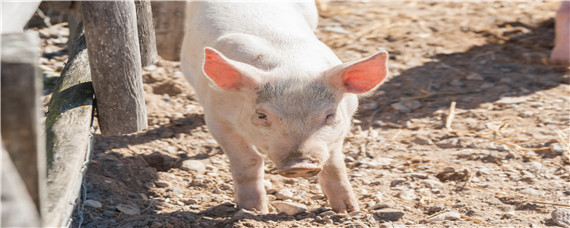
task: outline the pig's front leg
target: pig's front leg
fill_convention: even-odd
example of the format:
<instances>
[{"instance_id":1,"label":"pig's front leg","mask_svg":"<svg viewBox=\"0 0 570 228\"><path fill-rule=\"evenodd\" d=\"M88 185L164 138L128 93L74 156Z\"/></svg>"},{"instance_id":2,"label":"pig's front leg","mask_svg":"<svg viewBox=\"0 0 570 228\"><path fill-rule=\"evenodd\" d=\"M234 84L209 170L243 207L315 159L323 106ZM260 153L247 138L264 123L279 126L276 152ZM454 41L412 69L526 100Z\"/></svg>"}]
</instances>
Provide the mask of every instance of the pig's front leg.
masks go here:
<instances>
[{"instance_id":1,"label":"pig's front leg","mask_svg":"<svg viewBox=\"0 0 570 228\"><path fill-rule=\"evenodd\" d=\"M255 209L263 213L268 213L266 194L263 183L264 173L264 163L263 158L252 145L247 144L244 139L232 129L221 124L212 122L207 124L211 132L223 149L230 161L232 177L233 177L235 194L238 207L250 210Z\"/></svg>"},{"instance_id":2,"label":"pig's front leg","mask_svg":"<svg viewBox=\"0 0 570 228\"><path fill-rule=\"evenodd\" d=\"M555 23L555 45L552 51L550 58L551 63L557 65L561 65L570 66L570 1L563 1L561 4L559 9L556 14Z\"/></svg>"},{"instance_id":3,"label":"pig's front leg","mask_svg":"<svg viewBox=\"0 0 570 228\"><path fill-rule=\"evenodd\" d=\"M333 210L338 213L345 213L359 210L358 201L354 194L350 183L347 176L345 163L344 162L344 156L342 153L342 145L339 148L332 152L331 156L324 166L322 171L319 173L318 177L320 185L324 193L327 197Z\"/></svg>"}]
</instances>

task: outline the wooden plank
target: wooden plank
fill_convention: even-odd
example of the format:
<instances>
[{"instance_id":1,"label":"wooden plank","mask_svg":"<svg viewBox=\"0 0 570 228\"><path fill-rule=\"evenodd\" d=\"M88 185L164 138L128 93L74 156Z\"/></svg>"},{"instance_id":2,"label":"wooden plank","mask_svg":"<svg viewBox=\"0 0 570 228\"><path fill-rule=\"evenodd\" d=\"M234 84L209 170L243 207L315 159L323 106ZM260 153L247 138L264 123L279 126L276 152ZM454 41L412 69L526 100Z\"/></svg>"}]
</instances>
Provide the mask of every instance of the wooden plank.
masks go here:
<instances>
[{"instance_id":1,"label":"wooden plank","mask_svg":"<svg viewBox=\"0 0 570 228\"><path fill-rule=\"evenodd\" d=\"M56 85L49 104L49 112L46 119L46 127L48 171L48 201L46 207L46 215L43 219L44 226L51 227L69 227L67 224L72 213L75 202L78 198L83 176L85 162L90 152L91 136L90 138L93 107L93 92L85 35L81 32L79 37L74 43L73 50L62 72L61 77Z\"/></svg>"},{"instance_id":2,"label":"wooden plank","mask_svg":"<svg viewBox=\"0 0 570 228\"><path fill-rule=\"evenodd\" d=\"M184 36L185 26L185 17L186 1L151 1L156 37L156 42L159 55L166 60L175 61L180 61L180 52Z\"/></svg>"},{"instance_id":3,"label":"wooden plank","mask_svg":"<svg viewBox=\"0 0 570 228\"><path fill-rule=\"evenodd\" d=\"M142 80L142 72L136 20L135 5L133 1L83 1L83 19L90 63L91 74L97 102L97 112L99 125L103 135L117 135L137 132L147 127L147 119Z\"/></svg>"},{"instance_id":4,"label":"wooden plank","mask_svg":"<svg viewBox=\"0 0 570 228\"><path fill-rule=\"evenodd\" d=\"M2 207L0 227L40 227L40 220L38 212L30 196L27 192L26 187L18 172L12 163L9 155L2 146L0 149L1 157L1 181L0 186L1 198L1 202Z\"/></svg>"},{"instance_id":5,"label":"wooden plank","mask_svg":"<svg viewBox=\"0 0 570 228\"><path fill-rule=\"evenodd\" d=\"M139 41L141 61L142 66L147 66L156 63L158 60L156 41L154 26L152 15L150 0L136 0L135 4L137 20L137 25Z\"/></svg>"},{"instance_id":6,"label":"wooden plank","mask_svg":"<svg viewBox=\"0 0 570 228\"><path fill-rule=\"evenodd\" d=\"M20 174L33 201L39 210L45 189L45 139L42 134L43 128L40 120L43 115L41 107L42 83L38 68L40 48L38 32L29 31L23 33L3 34L1 46L1 90L0 95L1 99L1 135L6 149L9 153L16 168Z\"/></svg>"}]
</instances>

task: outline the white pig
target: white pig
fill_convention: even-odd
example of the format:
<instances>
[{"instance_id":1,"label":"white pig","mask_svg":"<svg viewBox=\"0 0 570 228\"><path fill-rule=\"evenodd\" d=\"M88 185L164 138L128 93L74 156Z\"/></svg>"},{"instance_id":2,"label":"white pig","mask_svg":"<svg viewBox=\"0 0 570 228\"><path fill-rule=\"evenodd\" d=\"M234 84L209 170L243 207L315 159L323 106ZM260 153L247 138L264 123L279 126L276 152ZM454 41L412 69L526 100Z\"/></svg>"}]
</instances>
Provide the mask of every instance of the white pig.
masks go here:
<instances>
[{"instance_id":1,"label":"white pig","mask_svg":"<svg viewBox=\"0 0 570 228\"><path fill-rule=\"evenodd\" d=\"M237 204L241 208L258 210L267 214L268 209L264 184L264 154L276 164L280 175L287 177L308 177L318 175L319 183L333 210L340 213L359 210L359 205L348 179L342 151L343 140L351 125L351 119L358 106L357 94L362 94L377 88L386 77L388 53L380 52L363 60L343 64L325 44L318 40L314 33L317 25L318 15L314 2L191 2L187 10L187 28L181 51L181 69L193 87L203 108L207 126L230 160Z\"/></svg>"}]
</instances>

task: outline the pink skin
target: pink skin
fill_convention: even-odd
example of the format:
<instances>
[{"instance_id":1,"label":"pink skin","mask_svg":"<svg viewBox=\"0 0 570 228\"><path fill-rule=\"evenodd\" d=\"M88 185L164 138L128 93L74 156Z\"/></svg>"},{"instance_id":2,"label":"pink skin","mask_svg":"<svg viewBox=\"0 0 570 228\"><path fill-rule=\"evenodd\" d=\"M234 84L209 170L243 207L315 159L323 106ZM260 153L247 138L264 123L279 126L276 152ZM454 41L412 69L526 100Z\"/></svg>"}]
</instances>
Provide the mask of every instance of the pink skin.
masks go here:
<instances>
[{"instance_id":1,"label":"pink skin","mask_svg":"<svg viewBox=\"0 0 570 228\"><path fill-rule=\"evenodd\" d=\"M559 9L556 14L555 25L555 45L553 49L551 54L550 59L551 64L557 65L570 66L570 1L563 1L561 4Z\"/></svg>"}]
</instances>

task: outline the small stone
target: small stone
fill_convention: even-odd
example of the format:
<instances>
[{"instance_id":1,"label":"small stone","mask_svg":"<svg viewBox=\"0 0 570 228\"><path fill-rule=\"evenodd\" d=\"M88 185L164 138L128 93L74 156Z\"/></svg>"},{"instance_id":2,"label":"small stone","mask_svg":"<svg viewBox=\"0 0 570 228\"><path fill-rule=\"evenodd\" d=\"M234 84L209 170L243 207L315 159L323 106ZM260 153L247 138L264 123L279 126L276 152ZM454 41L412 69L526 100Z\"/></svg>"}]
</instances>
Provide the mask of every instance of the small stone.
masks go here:
<instances>
[{"instance_id":1,"label":"small stone","mask_svg":"<svg viewBox=\"0 0 570 228\"><path fill-rule=\"evenodd\" d=\"M328 216L332 216L336 215L336 212L332 211L326 211L319 214L319 216L323 217Z\"/></svg>"},{"instance_id":2,"label":"small stone","mask_svg":"<svg viewBox=\"0 0 570 228\"><path fill-rule=\"evenodd\" d=\"M414 191L410 189L411 190L406 190L399 192L397 196L402 199L407 200L414 200L418 198Z\"/></svg>"},{"instance_id":3,"label":"small stone","mask_svg":"<svg viewBox=\"0 0 570 228\"><path fill-rule=\"evenodd\" d=\"M164 181L155 181L155 185L160 188L166 188L171 186L172 185L168 182Z\"/></svg>"},{"instance_id":4,"label":"small stone","mask_svg":"<svg viewBox=\"0 0 570 228\"><path fill-rule=\"evenodd\" d=\"M390 186L393 187L405 182L407 180L404 178L397 178L393 180L392 179Z\"/></svg>"},{"instance_id":5,"label":"small stone","mask_svg":"<svg viewBox=\"0 0 570 228\"><path fill-rule=\"evenodd\" d=\"M479 81L483 81L484 79L481 75L474 72L469 73L466 77L466 79L470 80Z\"/></svg>"},{"instance_id":6,"label":"small stone","mask_svg":"<svg viewBox=\"0 0 570 228\"><path fill-rule=\"evenodd\" d=\"M466 84L461 81L462 80L457 79L453 79L450 83L452 85L458 87L462 87Z\"/></svg>"},{"instance_id":7,"label":"small stone","mask_svg":"<svg viewBox=\"0 0 570 228\"><path fill-rule=\"evenodd\" d=\"M550 151L552 153L556 155L562 154L563 153L565 149L564 146L558 143L553 143L549 145Z\"/></svg>"},{"instance_id":8,"label":"small stone","mask_svg":"<svg viewBox=\"0 0 570 228\"><path fill-rule=\"evenodd\" d=\"M410 110L414 110L420 108L422 105L420 101L416 100L411 100L407 101L404 101L398 102Z\"/></svg>"},{"instance_id":9,"label":"small stone","mask_svg":"<svg viewBox=\"0 0 570 228\"><path fill-rule=\"evenodd\" d=\"M389 208L393 206L394 205L389 203L383 202L382 203L378 203L373 205L368 208L368 210L376 210L380 209Z\"/></svg>"},{"instance_id":10,"label":"small stone","mask_svg":"<svg viewBox=\"0 0 570 228\"><path fill-rule=\"evenodd\" d=\"M120 211L125 214L130 215L138 215L140 214L140 210L136 205L128 204L118 204L117 206L116 204L116 209Z\"/></svg>"},{"instance_id":11,"label":"small stone","mask_svg":"<svg viewBox=\"0 0 570 228\"><path fill-rule=\"evenodd\" d=\"M410 141L413 143L419 145L432 145L434 144L433 141L428 138L424 136L416 136Z\"/></svg>"},{"instance_id":12,"label":"small stone","mask_svg":"<svg viewBox=\"0 0 570 228\"><path fill-rule=\"evenodd\" d=\"M278 212L283 212L287 214L288 215L294 215L307 211L307 210L306 206L301 204L289 202L280 201L276 201L271 204L277 209Z\"/></svg>"},{"instance_id":13,"label":"small stone","mask_svg":"<svg viewBox=\"0 0 570 228\"><path fill-rule=\"evenodd\" d=\"M395 104L391 104L391 107L396 110L402 112L407 113L411 112L411 110L402 104L400 103L393 103Z\"/></svg>"},{"instance_id":14,"label":"small stone","mask_svg":"<svg viewBox=\"0 0 570 228\"><path fill-rule=\"evenodd\" d=\"M431 223L434 222L448 220L455 221L453 220L458 220L462 217L461 216L458 212L449 211L451 212L445 212L437 215L426 220L426 221Z\"/></svg>"},{"instance_id":15,"label":"small stone","mask_svg":"<svg viewBox=\"0 0 570 228\"><path fill-rule=\"evenodd\" d=\"M348 213L349 216L354 217L361 218L359 217L364 217L364 216L366 213L362 211L355 211Z\"/></svg>"},{"instance_id":16,"label":"small stone","mask_svg":"<svg viewBox=\"0 0 570 228\"><path fill-rule=\"evenodd\" d=\"M273 186L270 180L264 180L264 187L267 192L267 193L272 194L276 192L277 191Z\"/></svg>"},{"instance_id":17,"label":"small stone","mask_svg":"<svg viewBox=\"0 0 570 228\"><path fill-rule=\"evenodd\" d=\"M200 174L205 172L206 171L206 167L202 162L195 160L186 160L182 162L180 166L180 169L187 171L195 172Z\"/></svg>"},{"instance_id":18,"label":"small stone","mask_svg":"<svg viewBox=\"0 0 570 228\"><path fill-rule=\"evenodd\" d=\"M514 211L509 211L504 213L503 216L505 218L512 218L516 215L516 211L512 210Z\"/></svg>"},{"instance_id":19,"label":"small stone","mask_svg":"<svg viewBox=\"0 0 570 228\"><path fill-rule=\"evenodd\" d=\"M240 209L231 217L235 219L239 219L250 218L254 216L253 212L248 210L241 208L243 209Z\"/></svg>"},{"instance_id":20,"label":"small stone","mask_svg":"<svg viewBox=\"0 0 570 228\"><path fill-rule=\"evenodd\" d=\"M405 175L407 176L405 177L409 177L421 179L427 179L428 177L428 175L424 173L410 173Z\"/></svg>"},{"instance_id":21,"label":"small stone","mask_svg":"<svg viewBox=\"0 0 570 228\"><path fill-rule=\"evenodd\" d=\"M494 83L486 82L482 84L479 88L479 89L483 90L488 89L496 86L495 85Z\"/></svg>"},{"instance_id":22,"label":"small stone","mask_svg":"<svg viewBox=\"0 0 570 228\"><path fill-rule=\"evenodd\" d=\"M522 103L528 100L527 99L526 97L504 97L494 103L501 104L515 104Z\"/></svg>"},{"instance_id":23,"label":"small stone","mask_svg":"<svg viewBox=\"0 0 570 228\"><path fill-rule=\"evenodd\" d=\"M364 104L360 104L359 106L359 110L374 110L378 108L379 106L379 104L377 103L366 103Z\"/></svg>"},{"instance_id":24,"label":"small stone","mask_svg":"<svg viewBox=\"0 0 570 228\"><path fill-rule=\"evenodd\" d=\"M428 179L426 179L419 182L428 188L433 189L441 189L443 188L443 184L440 182L436 180Z\"/></svg>"},{"instance_id":25,"label":"small stone","mask_svg":"<svg viewBox=\"0 0 570 228\"><path fill-rule=\"evenodd\" d=\"M323 28L323 31L330 32L330 33L345 34L349 34L350 32L343 28L339 26L336 26L332 27L331 26Z\"/></svg>"},{"instance_id":26,"label":"small stone","mask_svg":"<svg viewBox=\"0 0 570 228\"><path fill-rule=\"evenodd\" d=\"M87 200L83 203L87 206L95 208L101 208L102 206L102 205L99 201L93 200Z\"/></svg>"},{"instance_id":27,"label":"small stone","mask_svg":"<svg viewBox=\"0 0 570 228\"><path fill-rule=\"evenodd\" d=\"M379 219L382 220L392 221L396 221L403 217L405 213L402 210L398 209L388 208L384 208L386 209L382 209L375 212Z\"/></svg>"},{"instance_id":28,"label":"small stone","mask_svg":"<svg viewBox=\"0 0 570 228\"><path fill-rule=\"evenodd\" d=\"M570 228L570 211L569 209L557 208L551 213L552 219L552 221L558 225L563 227L566 228Z\"/></svg>"},{"instance_id":29,"label":"small stone","mask_svg":"<svg viewBox=\"0 0 570 228\"><path fill-rule=\"evenodd\" d=\"M531 188L526 188L519 191L522 193L532 195L539 196L544 194L544 193Z\"/></svg>"},{"instance_id":30,"label":"small stone","mask_svg":"<svg viewBox=\"0 0 570 228\"><path fill-rule=\"evenodd\" d=\"M542 170L542 164L538 162L530 162L522 165L522 166L525 170L536 174Z\"/></svg>"},{"instance_id":31,"label":"small stone","mask_svg":"<svg viewBox=\"0 0 570 228\"><path fill-rule=\"evenodd\" d=\"M293 193L288 189L283 189L274 194L276 196L278 200L290 199L293 198Z\"/></svg>"}]
</instances>

